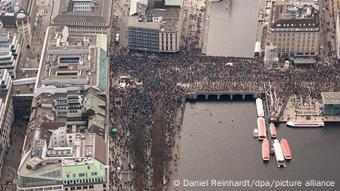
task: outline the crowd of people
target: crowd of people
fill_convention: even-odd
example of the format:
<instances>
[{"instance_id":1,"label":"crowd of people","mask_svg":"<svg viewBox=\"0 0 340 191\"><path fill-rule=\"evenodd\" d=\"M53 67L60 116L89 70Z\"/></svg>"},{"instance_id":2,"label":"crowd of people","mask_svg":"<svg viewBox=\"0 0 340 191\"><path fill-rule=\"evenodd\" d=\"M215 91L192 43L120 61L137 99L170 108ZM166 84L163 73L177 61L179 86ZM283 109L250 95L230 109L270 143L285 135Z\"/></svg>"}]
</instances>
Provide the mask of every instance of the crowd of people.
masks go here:
<instances>
[{"instance_id":1,"label":"crowd of people","mask_svg":"<svg viewBox=\"0 0 340 191\"><path fill-rule=\"evenodd\" d=\"M160 54L131 52L121 49L115 51L111 57L111 75L112 79L110 95L111 103L110 107L113 117L113 123L117 128L118 132L112 136L111 158L112 172L113 187L120 188L127 186L134 188L142 186L146 190L150 190L159 184L165 184L169 175L174 169L168 169L168 163L177 159L172 156L172 149L178 147L175 137L179 135L180 127L174 123L178 109L183 106L187 92L212 91L244 91L263 92L265 84L270 85L280 98L284 99L290 95L307 96L318 100L322 91L336 91L340 89L339 82L339 74L334 60L319 59L315 66L306 68L297 68L291 67L287 70L264 70L262 60L250 58L224 57L218 57L202 56L199 49L184 50L174 54ZM154 159L152 154L154 143L152 129L155 128L153 115L156 110L156 101L161 101L165 120L161 127L165 135L165 143L168 148L164 150L165 154L162 160L164 177L162 182L154 182L153 172L160 169L154 169ZM129 76L126 87L119 86L120 76ZM120 98L122 103L115 103L115 98ZM119 165L121 172L116 171Z\"/></svg>"}]
</instances>

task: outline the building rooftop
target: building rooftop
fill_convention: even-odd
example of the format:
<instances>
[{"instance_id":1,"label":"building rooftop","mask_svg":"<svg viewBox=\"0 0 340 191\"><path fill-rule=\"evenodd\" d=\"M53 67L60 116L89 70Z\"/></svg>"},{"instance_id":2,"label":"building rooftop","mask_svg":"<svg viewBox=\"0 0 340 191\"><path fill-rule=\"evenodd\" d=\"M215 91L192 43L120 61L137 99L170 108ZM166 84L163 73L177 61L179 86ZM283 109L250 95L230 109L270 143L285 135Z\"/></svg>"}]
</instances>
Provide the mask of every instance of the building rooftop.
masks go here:
<instances>
[{"instance_id":1,"label":"building rooftop","mask_svg":"<svg viewBox=\"0 0 340 191\"><path fill-rule=\"evenodd\" d=\"M67 142L65 146L51 147L51 143L48 145L44 139L37 139L32 146L31 151L24 154L18 170L19 177L26 177L67 182L68 181L76 181L84 179L91 179L96 178L97 181L101 182L105 182L106 178L106 167L107 163L106 161L105 142L103 138L93 133L67 133L63 134L57 135L57 140L64 136L65 142ZM20 181L23 179L19 179L18 184L21 187L36 186L34 181L30 182ZM55 136L52 131L52 136ZM96 151L101 149L101 152Z\"/></svg>"},{"instance_id":2,"label":"building rooftop","mask_svg":"<svg viewBox=\"0 0 340 191\"><path fill-rule=\"evenodd\" d=\"M130 16L128 20L128 26L131 27L137 27L155 29L159 30L163 32L174 32L179 30L179 25L178 27L181 8L177 7L169 7L165 9L147 9L146 8L145 13L139 12L139 15Z\"/></svg>"},{"instance_id":3,"label":"building rooftop","mask_svg":"<svg viewBox=\"0 0 340 191\"><path fill-rule=\"evenodd\" d=\"M90 3L89 8L91 10L87 10L77 11L75 8L76 0L54 0L54 5L52 17L52 24L59 25L79 26L90 27L108 27L110 24L111 9L112 5L112 0L92 0L88 2ZM78 3L84 3L83 1Z\"/></svg>"},{"instance_id":4,"label":"building rooftop","mask_svg":"<svg viewBox=\"0 0 340 191\"><path fill-rule=\"evenodd\" d=\"M37 88L43 86L83 86L81 85L95 86L101 90L105 90L107 85L107 76L106 72L107 66L107 55L106 51L107 47L107 40L106 35L102 34L98 35L87 35L83 37L79 36L69 36L68 29L67 27L52 27L48 34L46 46L46 53L42 59L42 63L40 69L39 67L40 73L38 80Z\"/></svg>"},{"instance_id":5,"label":"building rooftop","mask_svg":"<svg viewBox=\"0 0 340 191\"><path fill-rule=\"evenodd\" d=\"M289 4L274 4L272 8L270 20L270 25L271 29L279 31L319 31L319 27L320 23L319 18L319 6L316 4L307 3L305 4L303 3Z\"/></svg>"},{"instance_id":6,"label":"building rooftop","mask_svg":"<svg viewBox=\"0 0 340 191\"><path fill-rule=\"evenodd\" d=\"M323 92L321 93L322 99L322 103L325 104L340 104L340 92Z\"/></svg>"}]
</instances>

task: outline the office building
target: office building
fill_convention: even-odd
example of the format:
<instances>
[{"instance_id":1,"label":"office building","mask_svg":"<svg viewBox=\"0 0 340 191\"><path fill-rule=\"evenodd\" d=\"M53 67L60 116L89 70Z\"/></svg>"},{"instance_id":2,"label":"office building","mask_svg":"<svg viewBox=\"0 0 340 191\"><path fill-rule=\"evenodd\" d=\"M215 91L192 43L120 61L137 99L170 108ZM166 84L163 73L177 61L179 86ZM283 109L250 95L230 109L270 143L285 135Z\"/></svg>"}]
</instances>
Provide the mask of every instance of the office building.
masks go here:
<instances>
[{"instance_id":1,"label":"office building","mask_svg":"<svg viewBox=\"0 0 340 191\"><path fill-rule=\"evenodd\" d=\"M3 166L3 162L8 145L9 147L10 134L11 130L14 119L13 105L12 94L12 87L13 83L11 77L6 69L2 70L0 70L0 129L1 127L0 136L0 173L1 173Z\"/></svg>"},{"instance_id":2,"label":"office building","mask_svg":"<svg viewBox=\"0 0 340 191\"><path fill-rule=\"evenodd\" d=\"M318 3L306 1L304 2L276 2L272 5L268 29L268 36L267 40L271 41L271 45L276 46L279 56L288 58L291 57L313 57L319 55L320 33L320 21L319 14L320 12Z\"/></svg>"},{"instance_id":3,"label":"office building","mask_svg":"<svg viewBox=\"0 0 340 191\"><path fill-rule=\"evenodd\" d=\"M182 1L164 1L164 8L161 9L157 8L150 8L142 4L135 1L131 1L130 16L128 20L128 50L135 50L157 52L175 52L179 51L180 47L181 22L181 18L182 10L181 12Z\"/></svg>"},{"instance_id":4,"label":"office building","mask_svg":"<svg viewBox=\"0 0 340 191\"><path fill-rule=\"evenodd\" d=\"M52 16L51 24L58 26L68 26L70 34L73 35L98 34L107 34L110 28L111 16L112 0L55 0L53 9Z\"/></svg>"}]
</instances>

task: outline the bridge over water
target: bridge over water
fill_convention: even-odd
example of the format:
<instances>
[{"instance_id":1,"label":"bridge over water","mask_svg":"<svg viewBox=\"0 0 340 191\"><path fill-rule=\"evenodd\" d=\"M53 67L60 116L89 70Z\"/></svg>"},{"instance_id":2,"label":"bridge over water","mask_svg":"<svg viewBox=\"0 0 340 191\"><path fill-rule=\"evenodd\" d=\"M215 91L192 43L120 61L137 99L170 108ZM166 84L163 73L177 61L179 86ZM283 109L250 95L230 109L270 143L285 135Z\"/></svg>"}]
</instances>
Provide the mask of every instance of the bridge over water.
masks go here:
<instances>
[{"instance_id":1,"label":"bridge over water","mask_svg":"<svg viewBox=\"0 0 340 191\"><path fill-rule=\"evenodd\" d=\"M259 97L263 97L264 96L264 92L244 91L199 91L197 92L189 92L187 93L185 98L190 101L191 100L246 100L255 99Z\"/></svg>"}]
</instances>

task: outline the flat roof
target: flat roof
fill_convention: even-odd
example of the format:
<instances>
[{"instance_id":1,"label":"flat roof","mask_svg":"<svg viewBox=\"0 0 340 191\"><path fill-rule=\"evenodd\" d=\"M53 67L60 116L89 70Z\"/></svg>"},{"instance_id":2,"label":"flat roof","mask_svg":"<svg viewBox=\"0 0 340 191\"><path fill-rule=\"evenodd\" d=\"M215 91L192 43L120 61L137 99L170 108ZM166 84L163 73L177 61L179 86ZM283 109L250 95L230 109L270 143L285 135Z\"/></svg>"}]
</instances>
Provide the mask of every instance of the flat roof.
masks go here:
<instances>
[{"instance_id":1,"label":"flat roof","mask_svg":"<svg viewBox=\"0 0 340 191\"><path fill-rule=\"evenodd\" d=\"M325 104L340 104L340 92L322 92L321 95L322 99L322 103Z\"/></svg>"},{"instance_id":2,"label":"flat roof","mask_svg":"<svg viewBox=\"0 0 340 191\"><path fill-rule=\"evenodd\" d=\"M144 15L140 15L143 17L140 21L138 20L139 16L130 16L128 20L128 27L146 28L153 29L161 30L163 32L175 32L179 30L179 19L181 8L177 7L168 7L170 8L162 9L147 9L144 14L149 16L153 18L159 18L159 20L149 21L147 21L147 19Z\"/></svg>"},{"instance_id":3,"label":"flat roof","mask_svg":"<svg viewBox=\"0 0 340 191\"><path fill-rule=\"evenodd\" d=\"M67 36L66 31L64 27L52 27L48 34L46 46L46 53L42 60L44 63L40 69L41 72L37 81L38 83L37 87L41 87L43 84L48 85L53 85L57 83L67 83L67 82L80 85L88 85L97 86L104 89L106 86L107 44L107 36L104 34L91 34L83 36Z\"/></svg>"},{"instance_id":4,"label":"flat roof","mask_svg":"<svg viewBox=\"0 0 340 191\"><path fill-rule=\"evenodd\" d=\"M181 6L182 4L182 0L165 0L165 6Z\"/></svg>"},{"instance_id":5,"label":"flat roof","mask_svg":"<svg viewBox=\"0 0 340 191\"><path fill-rule=\"evenodd\" d=\"M72 11L72 3L69 2L69 0L54 0L54 11L53 15L55 16L52 20L53 25L54 24L64 24L76 26L92 27L96 26L97 27L102 27L109 26L110 22L112 2L112 0L97 0L95 1L95 5L92 11L88 12L76 12Z\"/></svg>"}]
</instances>

